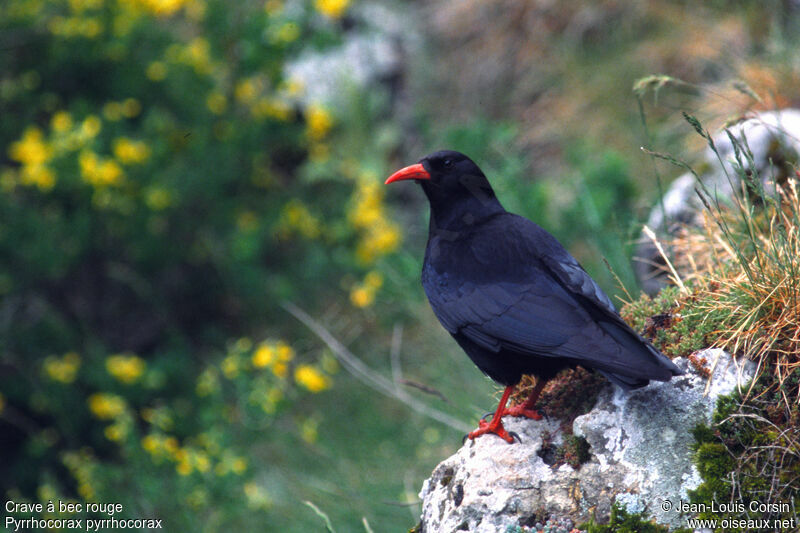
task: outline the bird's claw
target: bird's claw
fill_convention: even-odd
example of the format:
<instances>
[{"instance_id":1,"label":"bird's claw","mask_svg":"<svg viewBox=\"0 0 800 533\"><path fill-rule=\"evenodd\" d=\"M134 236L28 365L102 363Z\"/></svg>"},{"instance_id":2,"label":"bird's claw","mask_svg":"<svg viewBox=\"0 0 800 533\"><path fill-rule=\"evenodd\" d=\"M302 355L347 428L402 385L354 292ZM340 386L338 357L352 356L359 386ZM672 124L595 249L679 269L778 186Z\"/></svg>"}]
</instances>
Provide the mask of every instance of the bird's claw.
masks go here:
<instances>
[{"instance_id":1,"label":"bird's claw","mask_svg":"<svg viewBox=\"0 0 800 533\"><path fill-rule=\"evenodd\" d=\"M519 443L522 443L522 441L520 437L516 432L512 431L507 431L508 435L512 438L512 441L511 444L515 438Z\"/></svg>"},{"instance_id":2,"label":"bird's claw","mask_svg":"<svg viewBox=\"0 0 800 533\"><path fill-rule=\"evenodd\" d=\"M487 422L483 420L479 420L479 428L473 431L468 434L462 443L466 441L466 438L473 439L484 434L493 433L510 444L514 442L514 439L511 435L513 434L521 443L521 440L518 435L512 432L510 434L505 429L500 421Z\"/></svg>"}]
</instances>

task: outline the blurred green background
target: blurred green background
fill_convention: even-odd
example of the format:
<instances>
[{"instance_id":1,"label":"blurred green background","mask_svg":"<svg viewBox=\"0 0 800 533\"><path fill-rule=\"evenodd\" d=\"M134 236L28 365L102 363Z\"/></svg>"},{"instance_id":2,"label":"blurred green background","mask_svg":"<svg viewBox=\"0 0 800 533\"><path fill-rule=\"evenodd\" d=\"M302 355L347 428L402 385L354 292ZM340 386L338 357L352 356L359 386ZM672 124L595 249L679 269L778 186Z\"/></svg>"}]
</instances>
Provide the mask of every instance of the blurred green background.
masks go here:
<instances>
[{"instance_id":1,"label":"blurred green background","mask_svg":"<svg viewBox=\"0 0 800 533\"><path fill-rule=\"evenodd\" d=\"M495 386L471 364L433 318L418 281L427 229L427 205L417 187L382 188L388 173L442 147L469 154L489 176L505 206L540 223L563 242L610 294L623 294L603 258L633 295L639 294L629 261L640 224L675 170L642 154L642 145L691 159L701 147L679 116L687 109L712 129L745 112L796 105L800 68L798 2L459 1L404 2L357 0L4 0L0 5L0 480L4 500L122 503L124 518L161 518L167 531L323 531L326 525L309 501L343 531L404 531L416 524L419 514L418 490L434 466L458 448L463 434L492 406ZM634 93L634 83L652 74L667 74L683 83L645 83Z\"/></svg>"}]
</instances>

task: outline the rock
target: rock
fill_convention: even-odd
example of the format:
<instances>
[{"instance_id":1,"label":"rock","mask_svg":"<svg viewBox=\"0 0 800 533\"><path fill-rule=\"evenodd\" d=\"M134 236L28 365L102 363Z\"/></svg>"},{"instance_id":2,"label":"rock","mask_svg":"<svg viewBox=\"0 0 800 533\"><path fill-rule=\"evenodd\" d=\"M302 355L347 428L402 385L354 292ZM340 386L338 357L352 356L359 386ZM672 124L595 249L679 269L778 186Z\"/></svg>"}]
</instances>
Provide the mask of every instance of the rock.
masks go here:
<instances>
[{"instance_id":1,"label":"rock","mask_svg":"<svg viewBox=\"0 0 800 533\"><path fill-rule=\"evenodd\" d=\"M380 3L355 4L349 15L353 20L354 27L346 32L340 45L327 48L322 51L311 50L286 65L285 77L299 83L304 89L297 97L299 105L304 106L314 102L333 106L347 104L346 99L350 93L349 88L356 87L362 90L378 85L390 84L403 73L406 49L415 49L420 38L408 28L413 26L408 22L409 14L398 6L391 6Z\"/></svg>"},{"instance_id":2,"label":"rock","mask_svg":"<svg viewBox=\"0 0 800 533\"><path fill-rule=\"evenodd\" d=\"M697 354L698 358L706 357L713 372L710 383L684 360L675 362L687 372L665 383L653 382L647 387L627 393L609 384L601 393L594 408L574 421L573 432L589 441L591 458L577 469L565 464L552 469L537 453L542 447L542 433L549 432L557 440L562 438L556 420L535 421L510 417L503 419L506 428L519 434L523 442L510 445L491 434L469 441L454 455L440 463L423 485L420 495L423 501L420 532L503 532L511 526L531 526L550 517L566 517L579 524L593 515L600 521L606 521L614 501L633 513L640 512L670 527L685 527L684 517L673 510L664 512L662 505L668 499L674 507L680 500L687 501L687 491L696 488L701 480L691 460L691 429L697 424L710 422L717 398L748 382L754 375L755 365L749 361L741 365L722 350L710 349Z\"/></svg>"},{"instance_id":3,"label":"rock","mask_svg":"<svg viewBox=\"0 0 800 533\"><path fill-rule=\"evenodd\" d=\"M729 137L728 132L741 144L748 147L752 155L751 162L745 154L740 155L743 168L756 171L766 189L786 179L800 159L800 110L787 109L777 111L759 113L756 117L745 120L712 137L720 157L707 147L702 162L695 167L707 191L722 199L732 197L734 188L741 188L734 145ZM688 225L700 226L700 216L703 206L695 191L698 186L697 178L691 173L685 173L672 182L667 192L651 212L647 225L662 237L672 234L677 227ZM668 282L663 269L664 261L651 241L643 233L635 255L640 259L634 263L634 269L642 287L647 293L653 295Z\"/></svg>"}]
</instances>

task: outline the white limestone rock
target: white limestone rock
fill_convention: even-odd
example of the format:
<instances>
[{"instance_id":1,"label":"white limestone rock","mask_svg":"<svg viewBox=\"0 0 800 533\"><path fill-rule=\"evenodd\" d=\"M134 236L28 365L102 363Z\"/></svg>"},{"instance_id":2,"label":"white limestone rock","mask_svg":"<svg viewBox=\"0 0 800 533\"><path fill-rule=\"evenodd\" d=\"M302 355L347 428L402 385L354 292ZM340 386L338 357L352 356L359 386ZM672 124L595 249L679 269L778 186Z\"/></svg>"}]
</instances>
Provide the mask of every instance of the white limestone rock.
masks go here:
<instances>
[{"instance_id":1,"label":"white limestone rock","mask_svg":"<svg viewBox=\"0 0 800 533\"><path fill-rule=\"evenodd\" d=\"M737 362L722 350L706 350L696 355L706 358L713 373L710 383L684 360L675 362L687 372L665 383L653 382L647 387L627 393L611 385L602 391L594 408L574 421L573 432L587 440L590 446L591 459L576 469L564 464L553 470L537 453L542 448L542 433L546 431L560 439L557 420L539 421L508 417L503 420L506 428L519 434L523 442L511 445L493 435L487 435L466 443L457 453L440 463L424 483L420 495L423 501L421 532L504 532L509 526L532 525L551 516L567 516L577 524L593 515L600 521L606 520L615 501L631 512L643 512L660 523L675 527L685 527L685 519L673 511L663 512L661 504L666 498L675 503L687 499L687 491L699 486L700 478L690 458L691 429L699 423L709 423L718 397L746 384L754 376L755 364Z\"/></svg>"}]
</instances>

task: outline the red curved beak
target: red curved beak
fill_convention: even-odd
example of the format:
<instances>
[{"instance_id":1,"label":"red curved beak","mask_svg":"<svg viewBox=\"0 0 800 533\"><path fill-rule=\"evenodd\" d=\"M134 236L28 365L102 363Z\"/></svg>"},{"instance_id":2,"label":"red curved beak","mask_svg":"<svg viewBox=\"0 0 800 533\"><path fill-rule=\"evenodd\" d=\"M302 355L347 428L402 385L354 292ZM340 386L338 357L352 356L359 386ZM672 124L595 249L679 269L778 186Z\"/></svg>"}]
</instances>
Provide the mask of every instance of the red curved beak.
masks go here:
<instances>
[{"instance_id":1,"label":"red curved beak","mask_svg":"<svg viewBox=\"0 0 800 533\"><path fill-rule=\"evenodd\" d=\"M421 163L417 163L401 169L392 174L385 182L387 185L393 182L403 180L408 180L412 179L417 180L430 180L431 176Z\"/></svg>"}]
</instances>

